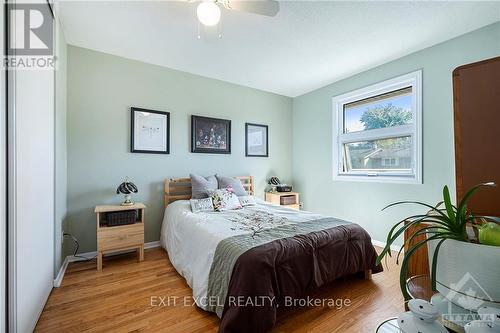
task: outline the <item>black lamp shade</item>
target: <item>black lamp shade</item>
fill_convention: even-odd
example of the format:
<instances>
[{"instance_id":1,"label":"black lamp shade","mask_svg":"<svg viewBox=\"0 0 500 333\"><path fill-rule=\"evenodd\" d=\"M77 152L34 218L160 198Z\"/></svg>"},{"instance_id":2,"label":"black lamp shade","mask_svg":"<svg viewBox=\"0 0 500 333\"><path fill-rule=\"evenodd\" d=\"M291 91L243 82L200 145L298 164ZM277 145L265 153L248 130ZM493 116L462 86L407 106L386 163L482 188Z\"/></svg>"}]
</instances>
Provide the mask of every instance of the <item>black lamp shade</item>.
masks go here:
<instances>
[{"instance_id":1,"label":"black lamp shade","mask_svg":"<svg viewBox=\"0 0 500 333\"><path fill-rule=\"evenodd\" d=\"M121 193L127 195L133 193L137 193L138 191L136 185L131 182L127 181L123 182L118 186L118 187L116 191L117 194Z\"/></svg>"}]
</instances>

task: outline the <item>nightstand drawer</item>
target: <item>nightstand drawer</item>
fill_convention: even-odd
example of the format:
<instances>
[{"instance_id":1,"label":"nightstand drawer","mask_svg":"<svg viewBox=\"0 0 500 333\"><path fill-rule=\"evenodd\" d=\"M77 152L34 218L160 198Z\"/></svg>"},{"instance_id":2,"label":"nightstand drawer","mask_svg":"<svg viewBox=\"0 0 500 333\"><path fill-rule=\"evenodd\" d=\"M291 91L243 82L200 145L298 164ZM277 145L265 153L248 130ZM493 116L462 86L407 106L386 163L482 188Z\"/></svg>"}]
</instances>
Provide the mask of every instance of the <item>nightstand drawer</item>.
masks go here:
<instances>
[{"instance_id":1,"label":"nightstand drawer","mask_svg":"<svg viewBox=\"0 0 500 333\"><path fill-rule=\"evenodd\" d=\"M97 235L98 250L106 250L123 248L135 245L143 244L144 240L144 223L136 223L136 224L112 227L99 228Z\"/></svg>"}]
</instances>

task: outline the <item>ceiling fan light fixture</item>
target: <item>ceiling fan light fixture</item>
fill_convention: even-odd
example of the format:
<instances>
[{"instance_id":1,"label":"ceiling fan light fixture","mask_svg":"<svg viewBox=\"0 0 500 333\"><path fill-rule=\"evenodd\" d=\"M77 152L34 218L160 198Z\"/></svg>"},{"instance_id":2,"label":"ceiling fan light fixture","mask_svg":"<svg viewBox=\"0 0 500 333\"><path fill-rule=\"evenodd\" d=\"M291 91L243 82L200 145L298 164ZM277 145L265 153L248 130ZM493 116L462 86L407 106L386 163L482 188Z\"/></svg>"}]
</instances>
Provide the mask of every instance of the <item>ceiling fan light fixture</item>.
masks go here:
<instances>
[{"instance_id":1,"label":"ceiling fan light fixture","mask_svg":"<svg viewBox=\"0 0 500 333\"><path fill-rule=\"evenodd\" d=\"M221 16L221 11L219 7L215 2L211 1L202 1L197 7L197 16L199 20L203 25L210 26L214 26L218 24L220 20Z\"/></svg>"}]
</instances>

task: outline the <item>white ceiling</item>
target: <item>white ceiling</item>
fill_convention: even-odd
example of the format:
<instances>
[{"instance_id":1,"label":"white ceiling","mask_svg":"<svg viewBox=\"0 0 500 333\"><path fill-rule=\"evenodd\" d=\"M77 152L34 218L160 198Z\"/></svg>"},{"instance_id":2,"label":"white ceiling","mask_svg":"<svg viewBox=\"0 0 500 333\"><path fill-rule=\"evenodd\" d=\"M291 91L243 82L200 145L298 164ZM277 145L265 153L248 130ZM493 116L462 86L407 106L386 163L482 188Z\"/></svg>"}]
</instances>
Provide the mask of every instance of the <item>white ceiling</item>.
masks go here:
<instances>
[{"instance_id":1,"label":"white ceiling","mask_svg":"<svg viewBox=\"0 0 500 333\"><path fill-rule=\"evenodd\" d=\"M70 44L121 56L284 95L294 97L397 58L500 20L500 2L456 2L444 1L384 2L280 1L281 9L276 18L232 11L223 9L222 24L223 38L218 40L216 31L208 31L197 38L196 4L185 1L155 1L151 2L113 1L65 1L60 3L58 8L67 42Z\"/></svg>"}]
</instances>

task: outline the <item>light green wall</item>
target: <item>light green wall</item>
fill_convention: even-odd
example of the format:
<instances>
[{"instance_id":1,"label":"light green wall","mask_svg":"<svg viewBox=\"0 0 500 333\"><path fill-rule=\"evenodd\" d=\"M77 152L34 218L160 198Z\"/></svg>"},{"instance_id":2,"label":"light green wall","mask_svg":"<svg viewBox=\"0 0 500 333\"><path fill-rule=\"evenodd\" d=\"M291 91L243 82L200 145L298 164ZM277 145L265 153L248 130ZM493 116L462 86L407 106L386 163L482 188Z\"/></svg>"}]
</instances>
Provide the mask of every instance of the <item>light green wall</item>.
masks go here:
<instances>
[{"instance_id":1,"label":"light green wall","mask_svg":"<svg viewBox=\"0 0 500 333\"><path fill-rule=\"evenodd\" d=\"M67 44L65 40L64 33L57 19L56 20L56 44L55 42L56 52L55 91L55 213L54 252L55 256L54 261L54 272L56 276L62 263L63 246L62 241L62 236L64 221L66 217L67 203L67 130L66 126L67 104Z\"/></svg>"},{"instance_id":2,"label":"light green wall","mask_svg":"<svg viewBox=\"0 0 500 333\"><path fill-rule=\"evenodd\" d=\"M96 249L95 217L93 211L95 204L118 203L123 198L115 194L116 186L128 175L139 188L139 193L133 200L145 202L148 207L146 211L146 242L159 240L163 209L162 203L163 179L170 177L186 177L191 172L207 175L217 173L230 176L243 175L255 175L257 195L262 197L267 177L277 175L287 181L291 181L291 121L292 99L285 97L136 61L76 47L68 46L68 202L67 229L78 238L81 244L81 251L92 251ZM130 153L130 106L167 111L171 112L171 155ZM190 154L190 118L192 114L232 119L232 155ZM246 158L244 150L244 122L269 124L270 158Z\"/></svg>"},{"instance_id":3,"label":"light green wall","mask_svg":"<svg viewBox=\"0 0 500 333\"><path fill-rule=\"evenodd\" d=\"M439 202L443 185L449 184L451 192L455 191L452 94L452 70L458 66L500 55L500 22L407 56L293 99L293 178L295 189L302 193L302 198L306 209L331 215L358 223L370 233L373 239L384 241L391 225L411 213L421 211L414 208L400 207L381 212L381 208L390 203L400 200L419 200L431 203ZM332 182L332 97L419 69L423 70L423 185L412 185L354 182Z\"/></svg>"}]
</instances>

